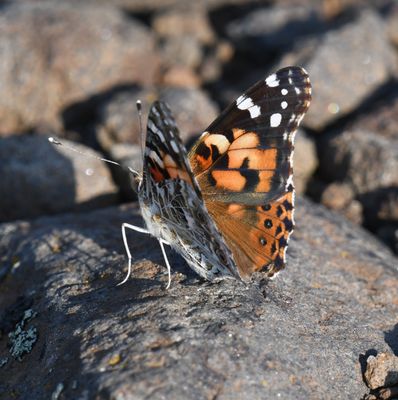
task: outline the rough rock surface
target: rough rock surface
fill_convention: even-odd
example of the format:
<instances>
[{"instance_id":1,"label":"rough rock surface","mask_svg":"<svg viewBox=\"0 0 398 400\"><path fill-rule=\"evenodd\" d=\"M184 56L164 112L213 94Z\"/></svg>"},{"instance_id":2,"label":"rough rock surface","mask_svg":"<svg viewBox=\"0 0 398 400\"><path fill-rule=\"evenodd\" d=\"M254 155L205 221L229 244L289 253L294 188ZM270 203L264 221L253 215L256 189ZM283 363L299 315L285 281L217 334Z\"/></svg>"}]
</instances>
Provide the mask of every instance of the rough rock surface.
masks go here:
<instances>
[{"instance_id":1,"label":"rough rock surface","mask_svg":"<svg viewBox=\"0 0 398 400\"><path fill-rule=\"evenodd\" d=\"M215 103L211 101L203 90L183 88L166 88L160 92L159 97L161 100L166 102L169 106L175 119L183 140L185 142L190 139L193 135L197 135L203 132L218 115L218 109Z\"/></svg>"},{"instance_id":2,"label":"rough rock surface","mask_svg":"<svg viewBox=\"0 0 398 400\"><path fill-rule=\"evenodd\" d=\"M300 129L297 133L295 139L295 146L293 163L294 167L294 185L297 193L301 194L305 192L308 182L310 178L316 169L318 165L317 155L316 148L314 142L304 131Z\"/></svg>"},{"instance_id":3,"label":"rough rock surface","mask_svg":"<svg viewBox=\"0 0 398 400\"><path fill-rule=\"evenodd\" d=\"M117 287L126 270L126 261L120 231L121 221L141 224L136 207L112 208L85 214L42 218L31 222L14 222L0 226L1 287L0 294L0 392L8 398L28 399L58 396L66 398L183 399L213 398L222 399L262 398L357 399L369 392L362 377L368 356L377 352L397 352L398 260L368 234L336 215L307 201L299 200L297 210L297 227L288 252L288 268L272 281L258 280L246 286L232 280L211 284L202 281L188 271L181 260L169 252L174 271L171 289L166 291L167 274L157 242L147 236L133 232L128 235L134 260L133 277L123 286ZM9 353L9 341L27 311L35 317L26 322L25 330L37 329L37 339L28 355L24 353L20 362Z\"/></svg>"},{"instance_id":4,"label":"rough rock surface","mask_svg":"<svg viewBox=\"0 0 398 400\"><path fill-rule=\"evenodd\" d=\"M282 57L279 65L301 64L308 70L314 88L313 99L308 114L303 122L305 126L319 131L328 124L351 112L383 84L387 82L397 67L397 58L395 52L388 39L384 21L378 14L370 10L363 10L356 20L326 33L323 38L311 39L306 43L300 43L293 52Z\"/></svg>"},{"instance_id":5,"label":"rough rock surface","mask_svg":"<svg viewBox=\"0 0 398 400\"><path fill-rule=\"evenodd\" d=\"M62 124L60 113L67 105L108 89L112 86L129 83L152 83L158 66L158 58L154 52L154 40L149 30L136 20L128 19L117 9L104 6L90 7L79 4L79 8L69 3L31 2L5 5L0 14L0 85L2 94L0 98L0 133L10 133L27 129L42 124L58 127Z\"/></svg>"},{"instance_id":6,"label":"rough rock surface","mask_svg":"<svg viewBox=\"0 0 398 400\"><path fill-rule=\"evenodd\" d=\"M398 357L390 353L381 353L376 356L370 355L367 360L366 370L364 376L368 385L371 389L375 389L383 387L388 387L394 385L398 385Z\"/></svg>"},{"instance_id":7,"label":"rough rock surface","mask_svg":"<svg viewBox=\"0 0 398 400\"><path fill-rule=\"evenodd\" d=\"M320 156L320 167L326 177L337 180L342 180L351 185L356 193L365 193L380 188L392 186L398 186L398 175L396 172L398 169L398 140L390 140L372 131L356 128L345 130L339 134L329 136L325 139Z\"/></svg>"},{"instance_id":8,"label":"rough rock surface","mask_svg":"<svg viewBox=\"0 0 398 400\"><path fill-rule=\"evenodd\" d=\"M118 198L118 190L113 182L108 168L102 161L89 157L85 157L61 147L49 143L47 137L41 136L22 136L4 138L0 140L0 221L7 221L72 210L85 210L115 204ZM82 145L72 144L79 150L91 155L100 156L95 151Z\"/></svg>"},{"instance_id":9,"label":"rough rock surface","mask_svg":"<svg viewBox=\"0 0 398 400\"><path fill-rule=\"evenodd\" d=\"M271 51L280 51L291 46L292 37L299 39L304 36L307 36L321 30L321 6L314 4L297 5L276 3L273 6L257 9L239 19L232 21L227 28L227 32L230 38L243 48L246 52L250 52L252 56L259 58L266 58Z\"/></svg>"}]
</instances>

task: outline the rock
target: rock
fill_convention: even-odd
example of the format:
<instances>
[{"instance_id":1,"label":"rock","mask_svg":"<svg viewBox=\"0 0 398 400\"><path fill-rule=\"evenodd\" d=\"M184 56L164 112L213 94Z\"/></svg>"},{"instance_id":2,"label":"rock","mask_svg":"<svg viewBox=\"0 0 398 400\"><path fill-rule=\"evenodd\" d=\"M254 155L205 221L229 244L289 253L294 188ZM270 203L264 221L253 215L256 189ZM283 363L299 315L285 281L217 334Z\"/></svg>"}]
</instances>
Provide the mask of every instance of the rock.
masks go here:
<instances>
[{"instance_id":1,"label":"rock","mask_svg":"<svg viewBox=\"0 0 398 400\"><path fill-rule=\"evenodd\" d=\"M398 225L395 221L395 225L394 223L381 224L378 228L377 227L376 234L378 238L385 243L393 250L396 255L398 255Z\"/></svg>"},{"instance_id":2,"label":"rock","mask_svg":"<svg viewBox=\"0 0 398 400\"><path fill-rule=\"evenodd\" d=\"M315 171L318 165L316 150L315 144L313 140L300 129L296 136L295 140L294 163L293 161L294 169L294 183L297 193L301 194L305 192L308 182Z\"/></svg>"},{"instance_id":3,"label":"rock","mask_svg":"<svg viewBox=\"0 0 398 400\"><path fill-rule=\"evenodd\" d=\"M170 9L173 11L177 8L184 8L189 4L185 1L177 0L100 0L95 2L95 4L99 2L107 4L111 3L130 12L138 12L145 13L152 12L155 10L163 11L166 9ZM239 5L252 2L252 0L200 0L199 4L207 9L217 9L224 6Z\"/></svg>"},{"instance_id":4,"label":"rock","mask_svg":"<svg viewBox=\"0 0 398 400\"><path fill-rule=\"evenodd\" d=\"M230 280L212 284L204 282L188 270L183 261L167 249L173 270L171 290L165 290L167 274L157 241L145 235L129 231L128 238L134 261L132 277L124 286L116 286L126 273L126 259L120 232L121 222L142 225L136 206L103 209L87 213L42 218L29 222L21 221L0 225L0 264L3 271L0 294L0 328L3 332L0 341L0 359L7 357L8 361L1 369L0 391L7 398L51 398L52 393L59 393L66 398L149 398L192 399L216 397L220 399L267 398L297 399L306 398L342 398L342 387L345 398L361 398L369 391L363 381L360 361L372 350L382 353L390 352L391 341L386 333L396 330L398 307L398 260L368 234L320 206L298 198L296 218L297 227L290 243L287 268L275 280L267 281L259 278L247 286ZM23 354L22 361L15 360L8 351L8 334L23 317L26 308L38 313L31 323L37 330L37 340L29 354Z\"/></svg>"},{"instance_id":5,"label":"rock","mask_svg":"<svg viewBox=\"0 0 398 400\"><path fill-rule=\"evenodd\" d=\"M398 385L398 357L392 354L388 353L379 353L376 357L372 355L368 356L366 370L364 374L366 381L367 385L372 389L377 389L383 387Z\"/></svg>"},{"instance_id":6,"label":"rock","mask_svg":"<svg viewBox=\"0 0 398 400\"><path fill-rule=\"evenodd\" d=\"M359 201L355 199L354 192L352 188L349 184L343 183L334 182L326 187L321 196L321 202L327 207L334 210L338 211L351 221L357 224L361 224L363 221L363 209L362 205Z\"/></svg>"},{"instance_id":7,"label":"rock","mask_svg":"<svg viewBox=\"0 0 398 400\"><path fill-rule=\"evenodd\" d=\"M371 131L353 127L355 128L345 130L341 133L327 138L320 147L321 151L320 160L320 168L321 172L326 179L337 180L350 184L356 194L361 194L381 188L392 186L398 186L398 175L396 172L398 169L398 141L392 141Z\"/></svg>"},{"instance_id":8,"label":"rock","mask_svg":"<svg viewBox=\"0 0 398 400\"><path fill-rule=\"evenodd\" d=\"M62 112L64 108L115 86L129 84L152 84L159 64L158 56L154 53L154 39L148 29L136 20L125 16L115 8L104 6L93 6L63 2L23 2L10 4L2 8L0 15L0 59L2 60L0 74L0 85L2 92L0 99L0 133L4 134L27 130L42 124L59 129L66 121L62 121Z\"/></svg>"},{"instance_id":9,"label":"rock","mask_svg":"<svg viewBox=\"0 0 398 400\"><path fill-rule=\"evenodd\" d=\"M30 218L45 214L50 214L73 210L85 210L108 205L116 203L117 197L117 190L111 178L108 168L99 160L79 155L62 147L56 147L48 142L47 138L35 136L20 136L0 139L0 173L1 177L0 192L0 221L9 221L24 218ZM79 150L92 155L100 156L90 149L78 144L72 144Z\"/></svg>"},{"instance_id":10,"label":"rock","mask_svg":"<svg viewBox=\"0 0 398 400\"><path fill-rule=\"evenodd\" d=\"M141 172L142 170L142 151L140 145L134 145L126 143L121 143L119 144L114 144L110 150L109 155L111 159L121 164L122 168L115 166L112 167L112 171L115 182L118 186L123 198L130 201L137 199L136 191L138 190L132 174L129 168L131 168L136 171Z\"/></svg>"},{"instance_id":11,"label":"rock","mask_svg":"<svg viewBox=\"0 0 398 400\"><path fill-rule=\"evenodd\" d=\"M292 43L292 38L298 40L308 35L321 32L322 24L321 6L315 4L307 5L291 5L275 3L274 6L257 9L240 18L234 20L228 24L227 29L228 37L237 44L238 48L246 52L250 52L255 57L267 60L271 51L281 52L289 48Z\"/></svg>"},{"instance_id":12,"label":"rock","mask_svg":"<svg viewBox=\"0 0 398 400\"><path fill-rule=\"evenodd\" d=\"M387 21L388 33L390 39L392 43L396 46L398 46L398 6L396 2L392 2L388 11Z\"/></svg>"},{"instance_id":13,"label":"rock","mask_svg":"<svg viewBox=\"0 0 398 400\"><path fill-rule=\"evenodd\" d=\"M306 43L300 42L292 52L284 56L278 64L283 65L299 64L305 67L309 73L314 89L313 100L308 114L303 122L305 126L315 130L320 130L337 119L351 112L369 97L375 90L388 81L397 67L397 60L395 52L388 40L384 20L369 8L360 13L356 20L333 30L328 31L322 39L312 38Z\"/></svg>"},{"instance_id":14,"label":"rock","mask_svg":"<svg viewBox=\"0 0 398 400\"><path fill-rule=\"evenodd\" d=\"M124 143L135 144L140 144L142 139L140 135L140 131L139 116L137 110L137 100L141 100L142 104L142 116L143 128L145 131L147 117L149 108L152 102L158 98L155 91L137 88L127 88L118 92L101 102L97 110L95 119L96 121L96 135L97 141L105 152L109 152L114 144L120 144Z\"/></svg>"},{"instance_id":15,"label":"rock","mask_svg":"<svg viewBox=\"0 0 398 400\"><path fill-rule=\"evenodd\" d=\"M349 126L359 129L369 130L376 133L376 134L392 140L398 141L398 132L397 128L398 120L398 97L395 93L395 96L390 96L384 97L382 101L373 104L356 118L352 120ZM398 93L398 84L393 85L392 83L391 88L393 92Z\"/></svg>"},{"instance_id":16,"label":"rock","mask_svg":"<svg viewBox=\"0 0 398 400\"><path fill-rule=\"evenodd\" d=\"M366 193L358 198L364 206L364 208L367 224L373 227L390 221L394 221L398 223L398 187L389 187Z\"/></svg>"},{"instance_id":17,"label":"rock","mask_svg":"<svg viewBox=\"0 0 398 400\"><path fill-rule=\"evenodd\" d=\"M161 83L165 86L176 86L188 88L199 88L201 83L199 76L190 68L182 65L175 65L169 67L162 75Z\"/></svg>"},{"instance_id":18,"label":"rock","mask_svg":"<svg viewBox=\"0 0 398 400\"><path fill-rule=\"evenodd\" d=\"M171 67L175 65L180 65L192 69L198 68L203 58L203 54L201 46L198 40L191 36L184 36L180 37L173 37L168 39L163 42L160 48L162 56L163 62L166 66Z\"/></svg>"},{"instance_id":19,"label":"rock","mask_svg":"<svg viewBox=\"0 0 398 400\"><path fill-rule=\"evenodd\" d=\"M340 183L336 182L327 186L322 194L321 202L327 207L334 210L342 210L349 205L352 200L353 200L355 195L352 187L348 184Z\"/></svg>"},{"instance_id":20,"label":"rock","mask_svg":"<svg viewBox=\"0 0 398 400\"><path fill-rule=\"evenodd\" d=\"M196 39L201 45L210 45L214 43L215 39L215 34L209 22L207 13L204 7L196 5L191 5L190 7L170 9L156 14L152 19L152 26L155 33L163 38L168 38L172 37L178 39L189 37Z\"/></svg>"},{"instance_id":21,"label":"rock","mask_svg":"<svg viewBox=\"0 0 398 400\"><path fill-rule=\"evenodd\" d=\"M160 99L166 102L170 108L175 118L181 134L181 136L185 142L194 136L202 133L219 114L217 107L203 91L199 89L185 88L164 88L159 95Z\"/></svg>"},{"instance_id":22,"label":"rock","mask_svg":"<svg viewBox=\"0 0 398 400\"><path fill-rule=\"evenodd\" d=\"M142 118L144 131L145 131L148 112L152 102L158 99L165 101L168 105L176 119L183 140L186 141L194 135L201 133L218 115L218 111L216 106L201 89L177 87L162 88L159 92L146 90L132 90L122 91L103 103L98 112L96 134L97 140L105 151L109 152L114 144L122 143L137 144L141 144L139 121L136 106L136 100L142 99Z\"/></svg>"}]
</instances>

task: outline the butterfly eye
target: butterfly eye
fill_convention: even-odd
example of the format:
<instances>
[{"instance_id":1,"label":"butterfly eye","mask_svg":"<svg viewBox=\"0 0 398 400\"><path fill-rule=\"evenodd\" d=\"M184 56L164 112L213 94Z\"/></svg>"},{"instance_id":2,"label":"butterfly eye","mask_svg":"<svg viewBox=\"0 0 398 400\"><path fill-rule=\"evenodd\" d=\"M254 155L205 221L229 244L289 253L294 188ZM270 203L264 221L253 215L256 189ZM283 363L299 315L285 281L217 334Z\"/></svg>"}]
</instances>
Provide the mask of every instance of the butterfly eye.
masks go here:
<instances>
[{"instance_id":1,"label":"butterfly eye","mask_svg":"<svg viewBox=\"0 0 398 400\"><path fill-rule=\"evenodd\" d=\"M271 220L270 219L266 219L264 222L264 226L269 229L272 228L273 224Z\"/></svg>"}]
</instances>

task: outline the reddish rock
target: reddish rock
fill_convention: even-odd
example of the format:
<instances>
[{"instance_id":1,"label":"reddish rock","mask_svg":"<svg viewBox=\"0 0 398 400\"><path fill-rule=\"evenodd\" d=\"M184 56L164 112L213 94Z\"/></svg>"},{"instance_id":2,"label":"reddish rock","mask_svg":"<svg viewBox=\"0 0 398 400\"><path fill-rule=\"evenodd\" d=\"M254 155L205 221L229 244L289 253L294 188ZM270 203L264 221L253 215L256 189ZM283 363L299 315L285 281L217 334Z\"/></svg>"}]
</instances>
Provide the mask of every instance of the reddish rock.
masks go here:
<instances>
[{"instance_id":1,"label":"reddish rock","mask_svg":"<svg viewBox=\"0 0 398 400\"><path fill-rule=\"evenodd\" d=\"M209 22L208 15L204 7L192 5L189 7L172 9L156 14L152 20L152 26L154 30L159 36L164 38L171 37L177 38L192 37L202 44L209 45L215 42L215 34Z\"/></svg>"},{"instance_id":2,"label":"reddish rock","mask_svg":"<svg viewBox=\"0 0 398 400\"><path fill-rule=\"evenodd\" d=\"M57 127L61 126L60 115L66 106L116 85L131 83L152 84L158 65L158 58L154 52L154 40L147 28L137 21L126 17L115 8L100 6L93 7L62 2L32 2L30 3L14 3L3 7L0 16L0 57L1 61L0 84L2 94L0 98L0 133L5 134L27 129L42 124Z\"/></svg>"},{"instance_id":3,"label":"reddish rock","mask_svg":"<svg viewBox=\"0 0 398 400\"><path fill-rule=\"evenodd\" d=\"M365 379L368 386L372 389L377 389L383 387L398 385L398 357L390 353L381 353L376 356L368 356L366 370L364 374Z\"/></svg>"}]
</instances>

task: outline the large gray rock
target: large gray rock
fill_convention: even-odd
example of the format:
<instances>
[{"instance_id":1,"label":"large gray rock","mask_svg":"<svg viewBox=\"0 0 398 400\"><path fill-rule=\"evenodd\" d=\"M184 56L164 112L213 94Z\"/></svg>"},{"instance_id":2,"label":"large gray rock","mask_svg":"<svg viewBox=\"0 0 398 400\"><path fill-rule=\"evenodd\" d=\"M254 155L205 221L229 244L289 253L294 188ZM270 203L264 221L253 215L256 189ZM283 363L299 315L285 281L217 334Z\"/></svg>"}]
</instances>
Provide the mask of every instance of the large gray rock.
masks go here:
<instances>
[{"instance_id":1,"label":"large gray rock","mask_svg":"<svg viewBox=\"0 0 398 400\"><path fill-rule=\"evenodd\" d=\"M294 51L282 57L279 64L283 66L294 64L302 65L308 70L313 87L313 99L308 114L304 120L304 125L315 130L320 130L330 123L353 111L382 85L387 82L397 69L397 59L396 54L388 39L384 20L374 11L367 9L360 13L357 19L340 27L328 32L321 38L317 37L306 42L299 42Z\"/></svg>"},{"instance_id":2,"label":"large gray rock","mask_svg":"<svg viewBox=\"0 0 398 400\"><path fill-rule=\"evenodd\" d=\"M375 132L355 126L344 130L339 134L327 136L320 147L321 148L320 163L321 171L326 178L343 181L350 184L356 193L362 194L377 189L392 186L398 186L398 140L390 139L380 135Z\"/></svg>"},{"instance_id":3,"label":"large gray rock","mask_svg":"<svg viewBox=\"0 0 398 400\"><path fill-rule=\"evenodd\" d=\"M6 221L74 210L86 210L115 204L118 199L118 190L113 182L108 168L105 163L95 158L82 156L64 148L50 144L46 137L36 136L18 136L0 139L0 221ZM91 155L99 157L101 155L80 144L73 144L79 150Z\"/></svg>"},{"instance_id":4,"label":"large gray rock","mask_svg":"<svg viewBox=\"0 0 398 400\"><path fill-rule=\"evenodd\" d=\"M272 281L258 280L246 286L232 280L212 284L203 282L184 268L184 263L168 251L174 272L171 290L165 290L167 275L157 242L145 235L130 232L129 240L134 262L132 278L124 286L116 287L126 273L126 261L120 231L122 221L141 224L136 207L114 208L83 214L40 219L30 222L14 222L0 226L0 253L3 279L0 285L0 391L4 398L39 399L59 396L78 399L106 398L125 399L200 399L204 398L231 399L297 399L312 398L333 399L362 398L368 391L362 376L369 353L398 351L398 341L395 336L398 310L398 260L365 232L332 213L307 201L299 200L297 210L297 228L288 251L288 267ZM22 352L10 354L8 346L17 336ZM14 359L17 353L22 361Z\"/></svg>"},{"instance_id":5,"label":"large gray rock","mask_svg":"<svg viewBox=\"0 0 398 400\"><path fill-rule=\"evenodd\" d=\"M3 6L0 11L0 86L1 90L0 103L0 133L5 134L28 129L42 124L58 127L62 124L61 114L64 108L117 85L136 83L146 84L152 83L159 64L158 59L154 52L154 39L149 30L137 20L127 18L123 13L112 7L100 6L91 7L80 3L56 2L30 2Z\"/></svg>"}]
</instances>

